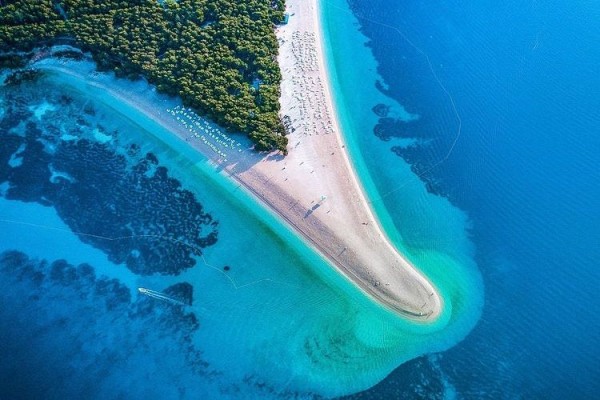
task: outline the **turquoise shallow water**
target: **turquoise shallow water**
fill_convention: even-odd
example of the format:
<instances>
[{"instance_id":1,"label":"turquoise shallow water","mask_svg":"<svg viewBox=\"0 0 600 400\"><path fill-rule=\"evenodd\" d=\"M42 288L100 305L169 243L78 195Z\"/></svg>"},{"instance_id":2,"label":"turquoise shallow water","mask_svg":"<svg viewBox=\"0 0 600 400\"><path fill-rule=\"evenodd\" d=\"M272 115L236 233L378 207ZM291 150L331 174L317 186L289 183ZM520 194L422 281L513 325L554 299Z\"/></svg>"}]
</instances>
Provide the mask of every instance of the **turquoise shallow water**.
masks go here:
<instances>
[{"instance_id":1,"label":"turquoise shallow water","mask_svg":"<svg viewBox=\"0 0 600 400\"><path fill-rule=\"evenodd\" d=\"M600 201L598 163L599 101L598 4L581 0L567 3L514 1L496 3L369 1L322 1L329 44L329 67L336 70L338 98L355 112L348 117L355 156L363 160L360 173L372 177L370 191L374 204L410 250L436 247L461 260L474 259L482 276L485 292L485 306L475 329L459 345L434 357L424 357L404 364L378 386L352 397L375 399L402 398L503 398L584 399L597 397L600 375L595 365L600 353L597 285L600 281L597 265L600 237L598 205ZM418 224L429 219L432 224Z\"/></svg>"},{"instance_id":2,"label":"turquoise shallow water","mask_svg":"<svg viewBox=\"0 0 600 400\"><path fill-rule=\"evenodd\" d=\"M399 364L428 351L446 349L462 337L474 323L466 295L477 279L461 272L465 266L434 251L415 252L413 256L434 279L448 301L444 316L436 324L420 325L402 320L371 302L270 214L220 174L186 144L132 108L118 102L102 90L62 74L49 73L38 81L1 89L3 111L0 128L3 139L2 154L0 220L3 226L1 247L2 303L8 305L2 315L2 358L19 361L0 365L0 375L11 384L1 386L2 396L62 398L84 394L91 398L136 398L158 393L161 398L312 398L319 395L333 396L362 390L381 380ZM138 293L138 286L157 291L173 301L164 301ZM436 259L451 267L449 274L431 267Z\"/></svg>"},{"instance_id":3,"label":"turquoise shallow water","mask_svg":"<svg viewBox=\"0 0 600 400\"><path fill-rule=\"evenodd\" d=\"M0 88L0 253L0 357L11 362L0 362L0 397L15 398L231 398L319 398L360 392L352 397L384 399L405 398L593 398L598 389L598 334L597 301L599 244L598 97L597 7L587 1L565 5L519 2L481 4L384 2L327 0L321 3L329 66L337 108L355 165L379 218L396 245L435 282L447 304L440 322L427 327L404 322L371 303L267 212L227 181L184 143L103 92L57 74L33 84ZM138 286L160 291L177 304L138 294Z\"/></svg>"}]
</instances>

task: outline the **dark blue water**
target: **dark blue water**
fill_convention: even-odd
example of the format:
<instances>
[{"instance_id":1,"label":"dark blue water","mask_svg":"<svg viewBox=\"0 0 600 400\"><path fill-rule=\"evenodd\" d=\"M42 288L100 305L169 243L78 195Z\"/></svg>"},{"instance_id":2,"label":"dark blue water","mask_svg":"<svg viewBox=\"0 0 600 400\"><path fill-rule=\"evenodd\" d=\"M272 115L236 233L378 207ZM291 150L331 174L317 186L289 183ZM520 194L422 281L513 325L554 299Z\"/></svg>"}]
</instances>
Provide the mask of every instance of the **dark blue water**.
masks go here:
<instances>
[{"instance_id":1,"label":"dark blue water","mask_svg":"<svg viewBox=\"0 0 600 400\"><path fill-rule=\"evenodd\" d=\"M391 143L388 150L407 160L431 191L446 197L468 213L473 222L471 235L486 288L485 307L479 324L464 342L435 359L420 359L402 366L381 384L356 398L439 398L451 392L459 398L526 398L565 399L594 398L600 389L600 306L598 261L600 257L600 55L600 3L588 1L555 2L545 1L469 2L445 1L349 0L379 64L378 73L384 80L381 90L421 118L410 122L382 120L378 131L384 140L393 137L417 138L412 146L400 147Z\"/></svg>"},{"instance_id":2,"label":"dark blue water","mask_svg":"<svg viewBox=\"0 0 600 400\"><path fill-rule=\"evenodd\" d=\"M0 399L130 398L193 399L311 399L357 392L376 384L401 363L426 352L450 348L472 328L479 314L481 286L471 270L434 253L431 263L442 267L429 269L443 286L449 316L433 325L415 325L386 312L346 282L293 233L209 166L188 144L92 82L100 78L85 74L93 64L70 64L87 78L40 69L38 80L0 85L0 363ZM159 113L173 108L177 101L158 97L146 84L119 82L125 88L154 97ZM419 362L427 368L437 365L435 356Z\"/></svg>"},{"instance_id":3,"label":"dark blue water","mask_svg":"<svg viewBox=\"0 0 600 400\"><path fill-rule=\"evenodd\" d=\"M314 394L292 390L289 376L323 376L316 363L303 361L307 337L330 363L327 344L352 347L354 320L359 304L314 277L304 259L291 250L284 239L246 215L248 211L226 203L222 193L190 172L192 162L177 158L142 134L127 133L133 128L87 98L58 88L35 84L2 89L0 100L0 213L3 229L0 240L0 398L313 398ZM362 149L379 191L385 195L394 184L393 166L370 164L382 149L400 164L406 159L431 192L447 197L473 220L470 235L485 285L485 308L477 326L463 342L444 353L422 357L401 366L380 384L353 397L381 399L410 398L565 399L594 398L598 392L600 347L599 287L600 231L599 117L600 7L593 3L550 4L517 2L473 4L351 0L351 4L379 64L382 90L420 118L410 122L384 118L368 135L386 146ZM398 212L403 206L396 191L380 198L395 224L405 223ZM180 303L162 302L135 292L142 285L160 290ZM365 333L378 332L365 321ZM332 371L341 383L344 372Z\"/></svg>"}]
</instances>

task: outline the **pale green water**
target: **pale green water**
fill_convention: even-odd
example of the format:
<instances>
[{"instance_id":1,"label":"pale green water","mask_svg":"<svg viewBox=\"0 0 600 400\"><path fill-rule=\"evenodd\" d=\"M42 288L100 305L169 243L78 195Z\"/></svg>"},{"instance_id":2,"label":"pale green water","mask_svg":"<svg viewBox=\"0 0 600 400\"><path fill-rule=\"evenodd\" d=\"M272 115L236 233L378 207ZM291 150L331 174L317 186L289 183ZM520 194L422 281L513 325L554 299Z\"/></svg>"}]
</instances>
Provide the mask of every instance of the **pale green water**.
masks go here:
<instances>
[{"instance_id":1,"label":"pale green water","mask_svg":"<svg viewBox=\"0 0 600 400\"><path fill-rule=\"evenodd\" d=\"M220 236L235 241L232 245L221 245L207 251L206 260L212 264L246 265L246 275L237 282L238 286L251 284L237 290L225 279L212 271L208 275L200 270L189 273L201 282L201 288L211 290L199 303L213 307L203 316L210 319L198 342L212 341L206 353L211 361L241 375L251 370L260 377L269 370L269 378L300 388L330 395L350 392L373 384L402 362L427 352L444 349L454 344L471 328L478 315L477 296L481 288L476 274L449 256L431 249L422 249L411 253L413 261L422 268L440 290L445 302L444 315L434 324L422 325L402 320L374 304L338 274L275 217L225 178L180 140L156 126L149 125L149 121L134 110L126 109L126 115L168 146L157 153L162 160L169 160L169 169L188 187L202 193L202 201L211 212L221 217ZM263 251L254 244L257 237L269 247ZM243 326L249 326L251 334L243 334ZM236 360L238 368L231 369L230 360ZM223 340L222 346L215 342L216 336Z\"/></svg>"},{"instance_id":2,"label":"pale green water","mask_svg":"<svg viewBox=\"0 0 600 400\"><path fill-rule=\"evenodd\" d=\"M394 245L431 279L444 298L444 328L424 347L425 351L438 351L456 344L473 328L479 318L483 302L483 285L480 274L474 259L474 248L467 235L470 223L466 214L451 204L446 198L428 192L422 181L411 171L410 166L389 150L389 146L407 144L405 139L397 139L392 143L382 141L371 133L379 118L371 109L375 104L384 104L389 107L389 116L403 120L412 120L420 117L410 113L400 104L383 94L376 86L377 63L366 45L368 40L357 28L359 23L351 13L346 1L341 0L320 1L320 19L324 38L326 62L337 115L356 170L371 201L372 206ZM377 187L384 187L387 192L380 192ZM345 95L357 92L361 95ZM361 60L357 64L351 60Z\"/></svg>"},{"instance_id":3,"label":"pale green water","mask_svg":"<svg viewBox=\"0 0 600 400\"><path fill-rule=\"evenodd\" d=\"M142 144L142 152L152 152L185 189L192 191L207 211L219 221L219 240L216 245L206 248L196 267L176 277L162 276L132 276L128 273L113 273L134 291L139 286L159 291L172 284L185 281L194 285L194 302L191 310L197 315L201 328L194 333L193 344L218 377L215 381L200 382L201 386L217 393L223 388L245 382L263 384L275 393L289 391L333 396L354 392L372 386L403 362L425 353L446 348L460 339L468 327L469 303L465 300L474 281L462 265L452 262L448 256L429 249L411 252L412 260L430 276L444 297L445 307L443 316L433 324L419 324L404 320L372 302L268 211L226 177L221 174L187 144L136 110L118 101L103 90L63 74L53 74L44 81L77 98L89 99L97 111L95 117L109 131L118 130L118 147L125 149L131 143ZM82 245L77 258L64 257L71 262L79 262L87 256L91 264L102 259L96 250ZM92 129L89 136L101 143L110 142L110 138ZM157 102L163 110L177 104L165 98ZM266 392L244 393L244 398L264 398ZM43 118L57 111L45 105ZM225 264L232 268L226 273L222 270ZM52 217L46 223L58 224ZM136 90L140 88L140 83L131 85Z\"/></svg>"}]
</instances>

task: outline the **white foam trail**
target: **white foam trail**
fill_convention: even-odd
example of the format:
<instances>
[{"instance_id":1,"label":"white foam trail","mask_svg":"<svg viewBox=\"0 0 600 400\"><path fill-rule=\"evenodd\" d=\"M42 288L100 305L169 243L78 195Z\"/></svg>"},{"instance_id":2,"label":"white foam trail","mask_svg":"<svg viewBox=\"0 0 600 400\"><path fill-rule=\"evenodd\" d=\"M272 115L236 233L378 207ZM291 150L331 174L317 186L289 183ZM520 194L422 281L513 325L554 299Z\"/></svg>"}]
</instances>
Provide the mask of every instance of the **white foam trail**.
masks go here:
<instances>
[{"instance_id":1,"label":"white foam trail","mask_svg":"<svg viewBox=\"0 0 600 400\"><path fill-rule=\"evenodd\" d=\"M190 305L183 302L162 293L149 289L141 287L140 288L139 286L138 291L143 294L156 299L168 302L175 304L185 306Z\"/></svg>"}]
</instances>

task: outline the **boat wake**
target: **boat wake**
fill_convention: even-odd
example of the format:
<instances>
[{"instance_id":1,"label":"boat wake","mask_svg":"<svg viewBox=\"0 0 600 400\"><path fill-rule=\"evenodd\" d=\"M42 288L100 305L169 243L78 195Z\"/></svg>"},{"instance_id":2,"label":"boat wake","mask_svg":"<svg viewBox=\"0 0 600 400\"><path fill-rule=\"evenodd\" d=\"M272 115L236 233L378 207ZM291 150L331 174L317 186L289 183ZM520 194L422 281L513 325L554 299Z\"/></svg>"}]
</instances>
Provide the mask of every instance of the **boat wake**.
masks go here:
<instances>
[{"instance_id":1,"label":"boat wake","mask_svg":"<svg viewBox=\"0 0 600 400\"><path fill-rule=\"evenodd\" d=\"M141 287L139 287L138 290L140 293L150 297L177 305L185 306L189 306L191 304L188 304L175 298L169 296L163 293L159 292L149 289Z\"/></svg>"}]
</instances>

